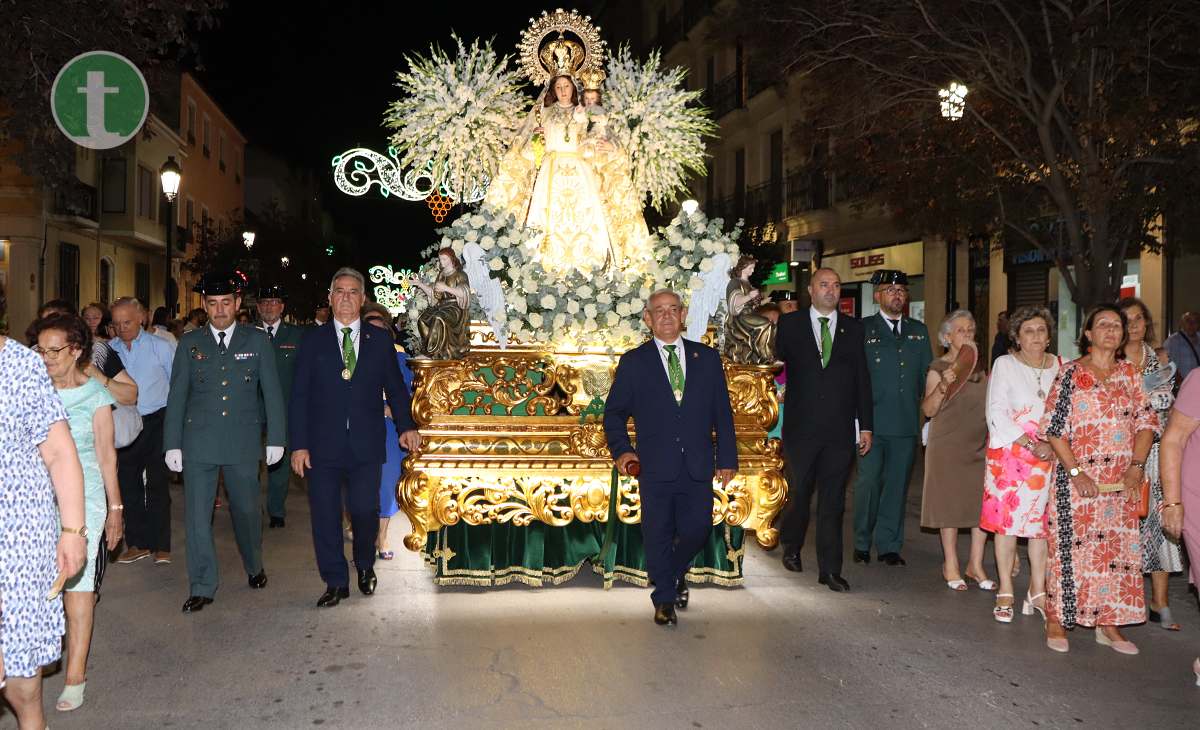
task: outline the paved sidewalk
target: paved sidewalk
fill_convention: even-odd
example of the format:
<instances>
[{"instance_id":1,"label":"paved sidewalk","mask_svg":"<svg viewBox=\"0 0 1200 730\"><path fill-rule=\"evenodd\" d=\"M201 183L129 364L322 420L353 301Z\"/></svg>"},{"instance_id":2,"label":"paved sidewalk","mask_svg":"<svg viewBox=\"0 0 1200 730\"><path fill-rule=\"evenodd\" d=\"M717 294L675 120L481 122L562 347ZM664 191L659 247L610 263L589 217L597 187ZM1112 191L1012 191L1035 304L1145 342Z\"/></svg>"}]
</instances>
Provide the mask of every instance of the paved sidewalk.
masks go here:
<instances>
[{"instance_id":1,"label":"paved sidewalk","mask_svg":"<svg viewBox=\"0 0 1200 730\"><path fill-rule=\"evenodd\" d=\"M605 593L591 574L560 588L434 589L420 559L399 544L408 524L401 515L393 530L396 561L378 564L379 593L367 599L356 591L338 608L319 610L313 604L323 588L314 567L304 495L292 492L286 530L264 530L268 588L252 592L241 571L227 512L219 511L216 524L223 582L215 603L194 616L179 612L187 591L180 494L175 494L177 546L172 566L111 565L100 603L85 706L67 715L51 709L64 680L60 671L45 682L51 728L365 728L404 727L787 728L1048 727L1177 728L1200 727L1200 694L1188 667L1200 650L1200 617L1181 577L1172 580L1172 602L1185 631L1174 635L1152 626L1128 630L1143 654L1127 658L1095 644L1088 629L1072 633L1070 654L1057 655L1044 648L1039 619L1020 616L1008 627L991 620L992 594L950 592L940 579L938 537L916 530L919 476L911 496L906 568L846 565L852 593L836 595L817 583L811 547L803 555L810 572L789 574L774 554L748 547L744 589L692 588L692 603L674 630L654 626L648 591L620 585ZM16 727L12 715L0 710L0 728Z\"/></svg>"}]
</instances>

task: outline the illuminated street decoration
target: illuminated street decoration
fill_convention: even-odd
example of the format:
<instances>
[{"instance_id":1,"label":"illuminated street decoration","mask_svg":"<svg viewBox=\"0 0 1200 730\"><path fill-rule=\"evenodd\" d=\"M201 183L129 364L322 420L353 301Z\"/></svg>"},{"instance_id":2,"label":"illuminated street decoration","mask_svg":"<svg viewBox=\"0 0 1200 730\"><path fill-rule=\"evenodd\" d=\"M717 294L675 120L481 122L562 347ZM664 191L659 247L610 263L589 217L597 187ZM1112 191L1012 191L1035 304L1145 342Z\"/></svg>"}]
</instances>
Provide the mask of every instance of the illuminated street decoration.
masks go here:
<instances>
[{"instance_id":1,"label":"illuminated street decoration","mask_svg":"<svg viewBox=\"0 0 1200 730\"><path fill-rule=\"evenodd\" d=\"M469 204L482 200L486 191L488 179L470 189L461 200L453 194L454 181L436 179L429 163L422 169L405 169L401 167L395 148L389 145L387 156L366 148L353 148L332 158L334 182L340 191L353 196L362 196L368 193L372 186L378 186L380 194L385 198L394 196L408 201L421 201L438 194L457 203Z\"/></svg>"},{"instance_id":2,"label":"illuminated street decoration","mask_svg":"<svg viewBox=\"0 0 1200 730\"><path fill-rule=\"evenodd\" d=\"M393 315L403 311L405 303L410 295L417 274L409 269L403 269L396 271L389 265L376 265L367 270L371 282L379 285L374 288L375 300L388 309Z\"/></svg>"},{"instance_id":3,"label":"illuminated street decoration","mask_svg":"<svg viewBox=\"0 0 1200 730\"><path fill-rule=\"evenodd\" d=\"M968 89L965 85L952 81L948 87L939 89L938 95L940 100L939 104L942 117L954 121L961 119L965 110L965 98L968 93Z\"/></svg>"}]
</instances>

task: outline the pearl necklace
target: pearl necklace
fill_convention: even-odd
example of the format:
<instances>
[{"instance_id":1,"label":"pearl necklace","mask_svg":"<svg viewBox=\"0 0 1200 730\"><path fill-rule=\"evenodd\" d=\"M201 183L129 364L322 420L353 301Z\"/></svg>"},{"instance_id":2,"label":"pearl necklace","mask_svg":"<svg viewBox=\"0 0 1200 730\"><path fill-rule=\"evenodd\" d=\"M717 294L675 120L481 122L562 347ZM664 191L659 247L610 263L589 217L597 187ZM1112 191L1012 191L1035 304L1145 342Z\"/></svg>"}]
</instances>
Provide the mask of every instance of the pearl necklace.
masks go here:
<instances>
[{"instance_id":1,"label":"pearl necklace","mask_svg":"<svg viewBox=\"0 0 1200 730\"><path fill-rule=\"evenodd\" d=\"M1042 377L1047 368L1045 364L1047 355L1043 352L1041 360L1041 366L1034 366L1027 362L1023 354L1018 353L1018 357L1023 364L1030 369L1037 371L1035 378L1037 387L1037 397L1044 400L1046 396L1044 387Z\"/></svg>"}]
</instances>

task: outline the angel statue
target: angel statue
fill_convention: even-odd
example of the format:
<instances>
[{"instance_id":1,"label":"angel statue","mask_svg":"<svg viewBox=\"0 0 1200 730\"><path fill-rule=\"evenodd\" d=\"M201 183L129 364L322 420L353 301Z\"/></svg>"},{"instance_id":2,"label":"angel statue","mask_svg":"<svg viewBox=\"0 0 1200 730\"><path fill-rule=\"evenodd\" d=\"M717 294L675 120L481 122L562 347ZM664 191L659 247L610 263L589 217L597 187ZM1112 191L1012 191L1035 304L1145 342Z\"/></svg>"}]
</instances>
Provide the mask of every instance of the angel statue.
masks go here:
<instances>
[{"instance_id":1,"label":"angel statue","mask_svg":"<svg viewBox=\"0 0 1200 730\"><path fill-rule=\"evenodd\" d=\"M459 359L469 352L468 310L470 287L460 259L451 248L443 248L438 251L439 273L433 284L417 280L413 283L429 297L431 304L420 313L418 320L418 332L420 336L420 355L435 359Z\"/></svg>"},{"instance_id":2,"label":"angel statue","mask_svg":"<svg viewBox=\"0 0 1200 730\"><path fill-rule=\"evenodd\" d=\"M774 354L776 326L773 321L755 312L761 300L761 292L748 281L757 263L754 257L743 254L729 272L730 280L726 290L726 303L728 312L725 335L725 355L732 361L745 364L768 365L775 362Z\"/></svg>"}]
</instances>

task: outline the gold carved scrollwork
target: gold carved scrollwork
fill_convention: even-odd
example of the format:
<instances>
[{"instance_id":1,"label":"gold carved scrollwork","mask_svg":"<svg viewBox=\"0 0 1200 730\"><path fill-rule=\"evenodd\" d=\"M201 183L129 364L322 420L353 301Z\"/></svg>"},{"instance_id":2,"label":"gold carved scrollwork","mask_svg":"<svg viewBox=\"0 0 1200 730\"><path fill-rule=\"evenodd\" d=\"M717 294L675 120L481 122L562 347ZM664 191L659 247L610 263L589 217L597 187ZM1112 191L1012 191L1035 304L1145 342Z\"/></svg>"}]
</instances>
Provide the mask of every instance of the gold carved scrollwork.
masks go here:
<instances>
[{"instance_id":1,"label":"gold carved scrollwork","mask_svg":"<svg viewBox=\"0 0 1200 730\"><path fill-rule=\"evenodd\" d=\"M601 423L587 423L574 428L571 433L569 439L572 451L579 456L587 458L607 458L609 454L605 432Z\"/></svg>"},{"instance_id":2,"label":"gold carved scrollwork","mask_svg":"<svg viewBox=\"0 0 1200 730\"><path fill-rule=\"evenodd\" d=\"M766 432L774 427L779 415L779 409L773 379L774 366L759 366L737 365L726 363L725 368L728 388L732 407L735 417L751 417L757 426Z\"/></svg>"},{"instance_id":3,"label":"gold carved scrollwork","mask_svg":"<svg viewBox=\"0 0 1200 730\"><path fill-rule=\"evenodd\" d=\"M446 525L457 524L460 519L470 525L510 523L524 527L534 520L553 526L562 527L577 519L582 522L607 521L609 494L608 483L597 477L508 476L493 478L456 477L442 478L434 491L432 512L440 523Z\"/></svg>"},{"instance_id":4,"label":"gold carved scrollwork","mask_svg":"<svg viewBox=\"0 0 1200 730\"><path fill-rule=\"evenodd\" d=\"M411 551L419 551L424 548L428 534L432 529L437 529L438 525L432 524L428 486L428 479L424 473L408 468L398 485L398 495L400 505L409 519L412 526L412 532L404 538L405 547Z\"/></svg>"}]
</instances>

